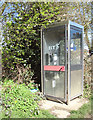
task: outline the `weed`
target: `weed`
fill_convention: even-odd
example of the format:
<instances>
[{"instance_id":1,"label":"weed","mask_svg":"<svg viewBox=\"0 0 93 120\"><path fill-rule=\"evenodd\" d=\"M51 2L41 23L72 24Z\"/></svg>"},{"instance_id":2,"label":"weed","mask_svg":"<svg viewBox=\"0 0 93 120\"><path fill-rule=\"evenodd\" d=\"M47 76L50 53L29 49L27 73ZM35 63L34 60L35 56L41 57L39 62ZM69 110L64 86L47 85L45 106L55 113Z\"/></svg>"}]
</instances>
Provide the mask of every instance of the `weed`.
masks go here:
<instances>
[{"instance_id":1,"label":"weed","mask_svg":"<svg viewBox=\"0 0 93 120\"><path fill-rule=\"evenodd\" d=\"M39 100L41 100L41 98L37 95L39 94L33 93L30 91L31 87L31 83L29 86L30 86L30 90L25 84L19 84L15 83L11 80L5 80L2 86L3 90L2 88L2 118L31 118L46 117L44 118L51 117L55 117L48 112L40 110L39 106L38 105Z\"/></svg>"},{"instance_id":2,"label":"weed","mask_svg":"<svg viewBox=\"0 0 93 120\"><path fill-rule=\"evenodd\" d=\"M76 111L77 110L73 110L70 112L71 114L69 118L84 118L87 114L91 114L91 102L93 102L93 97L90 97L90 98L89 102L83 105L80 109Z\"/></svg>"}]
</instances>

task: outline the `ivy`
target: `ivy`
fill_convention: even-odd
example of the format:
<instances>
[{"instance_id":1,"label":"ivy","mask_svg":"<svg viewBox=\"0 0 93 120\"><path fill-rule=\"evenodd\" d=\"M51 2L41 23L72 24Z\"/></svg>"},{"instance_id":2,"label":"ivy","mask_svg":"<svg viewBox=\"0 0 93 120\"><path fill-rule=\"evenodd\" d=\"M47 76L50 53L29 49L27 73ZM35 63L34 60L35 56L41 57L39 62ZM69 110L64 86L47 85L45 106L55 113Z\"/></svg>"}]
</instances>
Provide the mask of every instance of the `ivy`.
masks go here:
<instances>
[{"instance_id":1,"label":"ivy","mask_svg":"<svg viewBox=\"0 0 93 120\"><path fill-rule=\"evenodd\" d=\"M35 2L31 3L25 3L27 4L21 3L9 3L12 4L14 6L15 10L15 14L18 16L12 18L12 15L11 12L8 17L10 18L9 21L11 18L13 19L10 21L6 22L6 24L4 26L4 36L2 54L3 68L3 72L4 70L6 71L4 74L5 77L12 73L16 73L15 72L17 68L16 67L17 64L21 64L25 66L24 67L29 64L31 64L32 68L36 73L40 74L40 51L41 47L40 40L40 32L41 26L45 26L49 24L50 23L54 22L57 18L58 11L59 7L58 8L57 4L55 8L55 3L51 3L47 2L46 3L42 2ZM38 72L36 69L38 66Z\"/></svg>"}]
</instances>

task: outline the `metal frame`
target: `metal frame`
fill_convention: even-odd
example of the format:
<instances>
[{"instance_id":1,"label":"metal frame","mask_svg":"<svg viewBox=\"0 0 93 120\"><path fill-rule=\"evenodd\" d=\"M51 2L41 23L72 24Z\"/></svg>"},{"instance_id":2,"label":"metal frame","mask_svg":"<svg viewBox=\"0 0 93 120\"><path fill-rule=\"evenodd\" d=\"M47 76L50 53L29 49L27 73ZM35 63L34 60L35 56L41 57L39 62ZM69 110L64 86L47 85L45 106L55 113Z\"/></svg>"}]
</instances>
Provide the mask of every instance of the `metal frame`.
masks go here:
<instances>
[{"instance_id":1,"label":"metal frame","mask_svg":"<svg viewBox=\"0 0 93 120\"><path fill-rule=\"evenodd\" d=\"M83 26L69 20L70 21L65 21L58 23L54 23L50 25L49 24L46 28L42 27L41 30L41 79L42 91L45 96L52 100L59 101L57 100L62 101L63 101L67 103L68 105L71 99L72 100L72 99L81 95L83 95L83 70L84 72L83 67L83 42L84 32L84 28ZM52 96L48 95L45 95L44 90L44 70L43 65L44 67L43 62L44 64L43 57L43 36L44 32L42 32L46 29L52 28L54 27L63 26L61 25L65 25L65 50L68 46L68 53L67 55L67 50L66 50L65 55L65 68L66 66L65 73L65 99ZM82 93L78 94L79 95L74 96L71 98L71 74L70 76L71 72L71 68L70 61L71 57L70 50L70 25L72 25L78 28L81 28L82 30L82 47L81 45L82 49L81 47L82 51L81 55L82 57L82 62L81 60L82 64Z\"/></svg>"},{"instance_id":2,"label":"metal frame","mask_svg":"<svg viewBox=\"0 0 93 120\"><path fill-rule=\"evenodd\" d=\"M82 27L82 96L83 94L83 84L84 78L83 80L84 72L84 65L83 67L84 59L83 61L84 57L83 59L84 49L84 27Z\"/></svg>"},{"instance_id":3,"label":"metal frame","mask_svg":"<svg viewBox=\"0 0 93 120\"><path fill-rule=\"evenodd\" d=\"M68 91L69 91L69 95L68 96L69 96L69 99L68 99L68 104L70 100L74 99L74 98L78 97L78 96L83 95L83 73L84 71L83 71L83 35L84 35L84 27L83 26L69 20L68 26L69 25L68 31L69 31L69 34L68 34L68 39L70 39L70 42L71 42L71 38L70 38L70 27L72 25L72 26L75 26L76 28L78 28L78 29L83 29L81 30L82 32L81 50L82 50L82 52L81 52L81 64L82 64L82 86L81 87L82 87L82 92L80 94L78 94L72 97L71 97L71 61L70 60L71 60L71 54L69 50L68 55L70 59L69 59L69 62L68 62L69 65L68 66L70 66L69 68L70 68L70 69L68 69L68 74L70 75L68 77L70 77L70 78L68 78L68 82L70 82L69 90ZM68 43L69 46L71 45ZM70 72L70 73L69 73ZM70 80L70 81L69 81Z\"/></svg>"},{"instance_id":4,"label":"metal frame","mask_svg":"<svg viewBox=\"0 0 93 120\"><path fill-rule=\"evenodd\" d=\"M44 84L43 83L43 38L42 27L41 30L41 90L43 94L43 88Z\"/></svg>"},{"instance_id":5,"label":"metal frame","mask_svg":"<svg viewBox=\"0 0 93 120\"><path fill-rule=\"evenodd\" d=\"M68 85L67 98L67 104L69 104L70 100L70 21L68 21Z\"/></svg>"},{"instance_id":6,"label":"metal frame","mask_svg":"<svg viewBox=\"0 0 93 120\"><path fill-rule=\"evenodd\" d=\"M48 95L45 95L46 99L47 98L55 101L62 102L68 103L66 102L68 101L62 98L56 97Z\"/></svg>"},{"instance_id":7,"label":"metal frame","mask_svg":"<svg viewBox=\"0 0 93 120\"><path fill-rule=\"evenodd\" d=\"M68 27L66 23L65 26L65 51L66 49L65 56L65 88L64 86L65 90L64 89L65 92L65 101L67 101L67 49L66 51L67 47L67 31Z\"/></svg>"},{"instance_id":8,"label":"metal frame","mask_svg":"<svg viewBox=\"0 0 93 120\"><path fill-rule=\"evenodd\" d=\"M70 25L72 25L82 29L85 28L83 26L77 23L73 22L69 20Z\"/></svg>"},{"instance_id":9,"label":"metal frame","mask_svg":"<svg viewBox=\"0 0 93 120\"><path fill-rule=\"evenodd\" d=\"M60 25L61 25L62 28L62 25L64 25L64 29L65 29L65 24L67 24L67 21L65 22L64 23L62 22L62 23L60 23L60 25L59 25L59 23L56 23L56 24L52 24L51 27L50 27L50 24L49 27L47 27L45 28L43 27L41 28L41 31L42 33L41 33L41 48L42 50L41 50L41 57L42 59L41 59L41 80L42 80L42 92L44 96L46 96L46 98L52 99L51 100L55 100L56 101L62 102L63 101L63 102L66 102L67 101L66 93L67 93L67 90L65 89L64 91L65 91L65 97L64 98L54 97L54 96L48 94L46 95L44 92L44 67L43 66L45 65L43 63L44 63L44 60L43 60L43 53L44 51L43 51L43 34L44 34L44 31L46 29L52 28L52 29L56 27L60 27ZM66 76L67 74L66 73L67 73L67 70L65 70L64 78L65 78L64 83L66 85L66 88L67 88L67 80L66 80ZM66 45L68 44L66 43L66 39L64 40L65 41L65 47L64 47L64 50L66 49ZM65 58L65 61L66 61L67 52L64 57ZM66 66L67 65L67 62L65 62L65 64L64 64ZM66 32L66 29L65 32ZM66 35L67 33L65 34ZM66 23L64 24L64 23ZM64 71L63 72L64 72Z\"/></svg>"}]
</instances>

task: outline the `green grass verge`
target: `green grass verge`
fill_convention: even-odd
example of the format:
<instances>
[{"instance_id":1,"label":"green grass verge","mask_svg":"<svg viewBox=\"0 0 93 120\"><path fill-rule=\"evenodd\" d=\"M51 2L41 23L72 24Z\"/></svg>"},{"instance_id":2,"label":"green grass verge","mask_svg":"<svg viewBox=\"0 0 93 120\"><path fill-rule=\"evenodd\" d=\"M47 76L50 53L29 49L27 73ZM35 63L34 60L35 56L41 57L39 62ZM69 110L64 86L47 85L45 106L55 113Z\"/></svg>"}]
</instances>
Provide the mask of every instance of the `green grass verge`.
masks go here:
<instances>
[{"instance_id":1,"label":"green grass verge","mask_svg":"<svg viewBox=\"0 0 93 120\"><path fill-rule=\"evenodd\" d=\"M0 114L0 118L55 118L54 116L49 113L49 112L45 110L41 110L38 105L39 101L41 100L40 95L39 97L37 93L32 93L28 87L24 84L19 84L15 83L11 80L7 80L3 83L2 88L2 94L1 92L2 97L2 101L1 105L2 109L2 113Z\"/></svg>"},{"instance_id":2,"label":"green grass verge","mask_svg":"<svg viewBox=\"0 0 93 120\"><path fill-rule=\"evenodd\" d=\"M91 107L92 109L91 104L92 102L93 104L93 96L92 96L89 101L89 102L85 104L78 110L73 110L70 112L71 114L69 118L85 118L87 114L88 115L89 113L89 115L93 114L91 112Z\"/></svg>"}]
</instances>

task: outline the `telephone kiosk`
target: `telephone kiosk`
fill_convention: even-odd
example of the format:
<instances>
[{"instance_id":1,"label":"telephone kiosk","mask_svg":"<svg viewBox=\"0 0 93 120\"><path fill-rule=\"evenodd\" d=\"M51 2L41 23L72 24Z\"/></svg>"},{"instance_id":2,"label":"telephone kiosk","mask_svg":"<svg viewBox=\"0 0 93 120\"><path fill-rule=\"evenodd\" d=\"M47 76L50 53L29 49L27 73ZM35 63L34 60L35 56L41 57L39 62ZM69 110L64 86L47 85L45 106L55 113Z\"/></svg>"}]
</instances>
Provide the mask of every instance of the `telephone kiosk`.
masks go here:
<instances>
[{"instance_id":1,"label":"telephone kiosk","mask_svg":"<svg viewBox=\"0 0 93 120\"><path fill-rule=\"evenodd\" d=\"M41 31L41 75L42 91L46 98L51 99L57 101L62 101L67 103L74 98L83 94L83 43L84 27L81 25L76 23L69 20L68 21L64 21L60 23L54 23L50 25L46 26L46 28L42 28Z\"/></svg>"}]
</instances>

